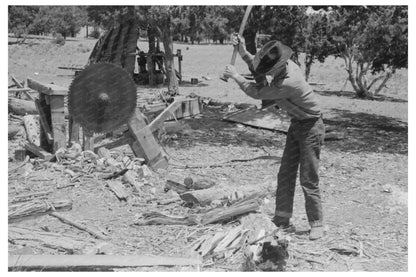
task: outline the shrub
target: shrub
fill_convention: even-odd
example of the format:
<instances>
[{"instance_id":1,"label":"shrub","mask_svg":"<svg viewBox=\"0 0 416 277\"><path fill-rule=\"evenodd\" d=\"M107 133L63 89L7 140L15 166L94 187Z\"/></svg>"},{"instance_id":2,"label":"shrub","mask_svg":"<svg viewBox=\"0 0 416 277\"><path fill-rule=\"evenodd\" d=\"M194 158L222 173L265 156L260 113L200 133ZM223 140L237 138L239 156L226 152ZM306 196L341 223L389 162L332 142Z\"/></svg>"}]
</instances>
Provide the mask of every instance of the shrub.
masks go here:
<instances>
[{"instance_id":1,"label":"shrub","mask_svg":"<svg viewBox=\"0 0 416 277\"><path fill-rule=\"evenodd\" d=\"M60 34L59 33L55 36L54 43L55 43L62 46L63 45L64 45L66 41L64 37Z\"/></svg>"}]
</instances>

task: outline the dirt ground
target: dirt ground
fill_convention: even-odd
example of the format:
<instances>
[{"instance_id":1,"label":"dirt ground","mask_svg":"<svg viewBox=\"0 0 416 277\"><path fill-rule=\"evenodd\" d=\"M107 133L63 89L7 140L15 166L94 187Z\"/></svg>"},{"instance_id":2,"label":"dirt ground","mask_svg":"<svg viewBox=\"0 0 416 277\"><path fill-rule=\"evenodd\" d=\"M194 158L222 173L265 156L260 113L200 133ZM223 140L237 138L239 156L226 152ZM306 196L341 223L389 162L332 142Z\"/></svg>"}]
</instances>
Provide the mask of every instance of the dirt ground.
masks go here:
<instances>
[{"instance_id":1,"label":"dirt ground","mask_svg":"<svg viewBox=\"0 0 416 277\"><path fill-rule=\"evenodd\" d=\"M323 84L314 87L323 108L325 124L346 133L345 140L327 141L322 150L320 171L326 230L325 238L314 242L308 241L308 227L301 190L297 188L293 220L297 230L291 237L287 271L408 271L408 135L407 70L401 70L381 93L381 99L372 101L355 99L349 85L345 85L345 92L339 92L345 83L346 75L341 60L329 59L323 64L314 64L310 81ZM187 126L183 131L162 135L161 144L168 155L170 165L168 171L153 172L140 194L135 194L126 202L120 202L110 190L93 178L85 176L73 184L62 168L53 168L41 164L27 165L9 174L8 183L9 200L18 195L31 192L51 190L50 199L65 198L73 201L72 211L65 212L78 220L101 230L110 237L108 253L117 254L149 254L187 257L189 244L203 234L217 231L236 224L202 226L138 226L133 224L141 213L152 211L181 216L196 212L178 202L158 206L159 201L173 196L172 192L163 192L167 173L183 176L208 176L222 186L238 188L268 182L274 187L280 162L275 160L255 160L243 162L229 162L234 159L248 159L266 155L281 157L285 140L285 134L223 121L222 117L231 109L230 103L259 103L244 95L233 81L225 83L217 79L231 57L231 46L213 45L174 45L174 49L182 49L184 82L180 87L180 94L187 95L192 93L227 103L220 106L205 106L202 115L183 120ZM94 44L94 40L70 40L62 47L43 39L32 39L23 44L9 45L9 73L21 80L31 77L40 81L65 86L71 83L73 72L56 67L74 64L84 65ZM89 234L69 226L50 216L44 216L9 225L68 234L92 243L94 239ZM206 271L239 271L241 265L215 260L206 262L199 270ZM26 140L19 135L8 143L9 170L19 165L13 158L15 149ZM262 212L272 216L274 209L274 198L271 194L262 205ZM27 251L37 254L65 254L40 245ZM138 97L146 97L167 88L140 87ZM141 268L135 270L148 271L188 271L196 268L176 267L172 268ZM116 157L133 155L128 147L119 147L111 153ZM235 65L243 74L248 72L240 58ZM9 252L22 251L22 246L9 243ZM190 85L190 77L200 80L197 85ZM147 49L143 41L141 47Z\"/></svg>"}]
</instances>

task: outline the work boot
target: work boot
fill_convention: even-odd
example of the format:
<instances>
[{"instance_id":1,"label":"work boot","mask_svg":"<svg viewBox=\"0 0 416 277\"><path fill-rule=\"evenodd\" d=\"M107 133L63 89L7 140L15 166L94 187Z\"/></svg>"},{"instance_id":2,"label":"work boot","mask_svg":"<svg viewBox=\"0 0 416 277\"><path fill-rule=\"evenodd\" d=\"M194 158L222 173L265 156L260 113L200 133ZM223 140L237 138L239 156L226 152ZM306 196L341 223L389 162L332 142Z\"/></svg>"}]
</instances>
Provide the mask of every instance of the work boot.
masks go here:
<instances>
[{"instance_id":1,"label":"work boot","mask_svg":"<svg viewBox=\"0 0 416 277\"><path fill-rule=\"evenodd\" d=\"M316 240L322 238L324 235L324 230L323 226L312 226L310 231L309 238L311 240Z\"/></svg>"},{"instance_id":2,"label":"work boot","mask_svg":"<svg viewBox=\"0 0 416 277\"><path fill-rule=\"evenodd\" d=\"M290 223L290 219L285 217L275 216L274 216L272 220L273 223L280 229L281 229L286 232L295 232L295 228L293 224Z\"/></svg>"}]
</instances>

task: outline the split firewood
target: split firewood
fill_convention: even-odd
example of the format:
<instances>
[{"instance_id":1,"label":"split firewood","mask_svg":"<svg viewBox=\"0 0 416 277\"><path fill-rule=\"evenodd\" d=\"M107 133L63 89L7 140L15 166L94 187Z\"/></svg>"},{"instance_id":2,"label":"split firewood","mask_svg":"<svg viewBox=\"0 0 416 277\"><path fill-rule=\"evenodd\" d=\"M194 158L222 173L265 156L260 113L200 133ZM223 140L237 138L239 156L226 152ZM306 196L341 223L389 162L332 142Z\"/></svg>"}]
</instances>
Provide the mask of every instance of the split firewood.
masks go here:
<instances>
[{"instance_id":1,"label":"split firewood","mask_svg":"<svg viewBox=\"0 0 416 277\"><path fill-rule=\"evenodd\" d=\"M184 180L184 183L186 187L190 190L198 190L207 189L216 185L216 182L213 181L206 178L198 179L190 177L186 177Z\"/></svg>"},{"instance_id":2,"label":"split firewood","mask_svg":"<svg viewBox=\"0 0 416 277\"><path fill-rule=\"evenodd\" d=\"M198 259L161 256L151 256L139 255L135 256L109 255L27 255L23 256L9 256L8 261L8 271L14 271L18 270L25 271L37 270L48 271L98 271L111 270L115 268L131 268L138 267L161 266L197 266L201 265L201 261Z\"/></svg>"},{"instance_id":3,"label":"split firewood","mask_svg":"<svg viewBox=\"0 0 416 277\"><path fill-rule=\"evenodd\" d=\"M149 212L151 213L146 213L142 215L142 217L133 224L141 226L144 225L195 225L199 224L199 220L197 216L191 216L183 217L171 216L167 215L157 212Z\"/></svg>"},{"instance_id":4,"label":"split firewood","mask_svg":"<svg viewBox=\"0 0 416 277\"><path fill-rule=\"evenodd\" d=\"M49 214L55 211L67 211L72 209L72 200L55 200L50 202L46 201L42 201L38 200L39 201L33 201L21 204L11 205L9 206L8 219L9 224L12 223L42 215Z\"/></svg>"},{"instance_id":5,"label":"split firewood","mask_svg":"<svg viewBox=\"0 0 416 277\"><path fill-rule=\"evenodd\" d=\"M237 227L231 229L226 235L219 243L215 249L214 248L213 252L217 252L224 251L238 236L242 233L242 229L241 226L237 226Z\"/></svg>"},{"instance_id":6,"label":"split firewood","mask_svg":"<svg viewBox=\"0 0 416 277\"><path fill-rule=\"evenodd\" d=\"M83 224L76 222L76 221L65 216L56 212L52 212L54 213L50 213L49 215L58 219L64 223L68 224L77 228L83 231L85 231L87 232L96 238L101 239L108 239L107 237L94 230L90 227L86 226Z\"/></svg>"},{"instance_id":7,"label":"split firewood","mask_svg":"<svg viewBox=\"0 0 416 277\"><path fill-rule=\"evenodd\" d=\"M37 118L33 115L25 115L23 118L23 120L26 132L27 138L28 141L37 145L39 145L39 130L37 122Z\"/></svg>"},{"instance_id":8,"label":"split firewood","mask_svg":"<svg viewBox=\"0 0 416 277\"><path fill-rule=\"evenodd\" d=\"M128 173L128 169L121 169L123 170L119 170L108 174L104 174L100 177L106 180L118 178L120 176L124 176L127 171Z\"/></svg>"},{"instance_id":9,"label":"split firewood","mask_svg":"<svg viewBox=\"0 0 416 277\"><path fill-rule=\"evenodd\" d=\"M12 97L8 97L8 106L9 112L10 112L17 115L35 114L39 114L36 108L35 103L32 101L25 100Z\"/></svg>"},{"instance_id":10,"label":"split firewood","mask_svg":"<svg viewBox=\"0 0 416 277\"><path fill-rule=\"evenodd\" d=\"M332 131L334 132L326 133L325 134L324 140L326 141L337 140L341 140L345 139L345 135L346 136L345 132L338 132Z\"/></svg>"},{"instance_id":11,"label":"split firewood","mask_svg":"<svg viewBox=\"0 0 416 277\"><path fill-rule=\"evenodd\" d=\"M109 188L113 191L117 198L121 201L127 201L127 199L129 196L129 195L125 190L123 185L120 181L116 180L107 180L106 182Z\"/></svg>"},{"instance_id":12,"label":"split firewood","mask_svg":"<svg viewBox=\"0 0 416 277\"><path fill-rule=\"evenodd\" d=\"M167 180L165 186L165 192L169 191L170 190L176 191L179 194L183 193L188 191L188 188L184 185L181 183L177 182L173 180Z\"/></svg>"},{"instance_id":13,"label":"split firewood","mask_svg":"<svg viewBox=\"0 0 416 277\"><path fill-rule=\"evenodd\" d=\"M56 250L63 251L69 254L75 254L82 253L82 250L86 247L87 243L85 241L79 240L79 238L71 236L65 234L50 232L45 232L21 227L13 226L9 226L8 231L8 238L9 242L19 245L23 245L35 247L39 247L40 246Z\"/></svg>"},{"instance_id":14,"label":"split firewood","mask_svg":"<svg viewBox=\"0 0 416 277\"><path fill-rule=\"evenodd\" d=\"M204 257L210 254L218 245L224 238L224 237L226 234L226 232L218 232L214 235L206 239L196 251L202 256L200 257Z\"/></svg>"}]
</instances>

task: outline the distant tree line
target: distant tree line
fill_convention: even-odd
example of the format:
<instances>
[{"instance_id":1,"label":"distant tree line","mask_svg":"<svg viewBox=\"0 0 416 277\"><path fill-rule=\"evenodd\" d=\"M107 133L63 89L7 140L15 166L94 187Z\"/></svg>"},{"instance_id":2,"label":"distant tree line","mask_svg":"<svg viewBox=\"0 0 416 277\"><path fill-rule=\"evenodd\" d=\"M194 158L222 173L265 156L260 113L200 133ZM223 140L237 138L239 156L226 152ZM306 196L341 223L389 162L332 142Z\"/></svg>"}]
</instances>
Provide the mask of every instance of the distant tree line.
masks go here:
<instances>
[{"instance_id":1,"label":"distant tree line","mask_svg":"<svg viewBox=\"0 0 416 277\"><path fill-rule=\"evenodd\" d=\"M267 34L267 39L277 39L294 49L293 61L299 63L299 53L305 53L305 76L309 77L312 64L317 61L322 62L330 55L343 59L350 83L359 97L370 97L379 92L398 68L408 68L408 6L254 6L244 33L248 51L254 54L259 46L258 34ZM238 31L246 6L9 6L9 31L17 35L59 33L64 37L76 35L82 26L88 25L94 27L93 35L98 36L98 27L105 31L119 23L136 18L140 29L146 31L152 29L164 42L165 47L172 47L172 40L191 44L204 42L225 43L233 32Z\"/></svg>"}]
</instances>

